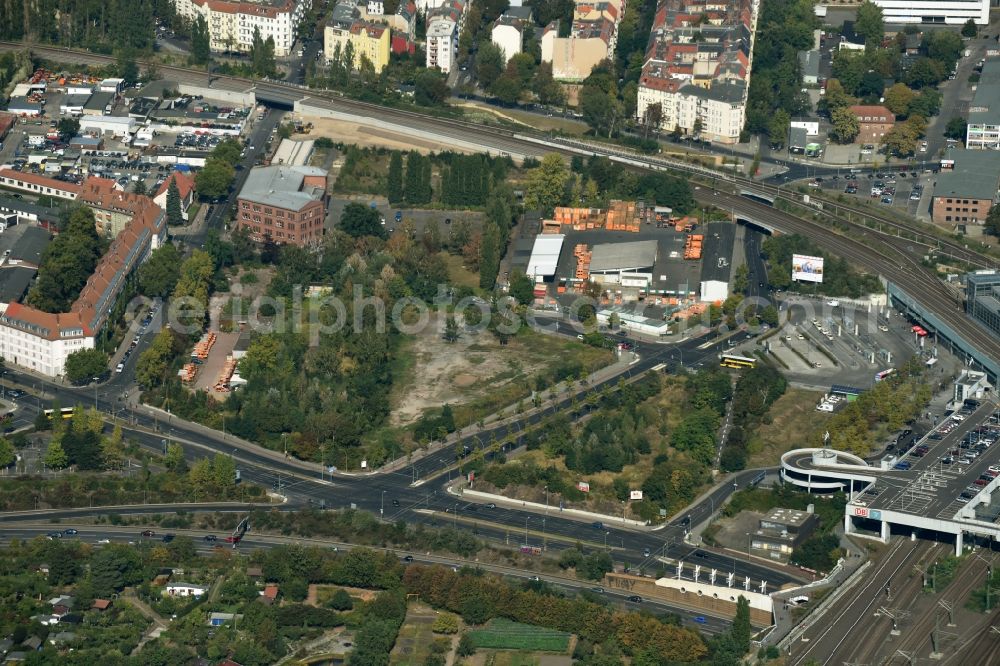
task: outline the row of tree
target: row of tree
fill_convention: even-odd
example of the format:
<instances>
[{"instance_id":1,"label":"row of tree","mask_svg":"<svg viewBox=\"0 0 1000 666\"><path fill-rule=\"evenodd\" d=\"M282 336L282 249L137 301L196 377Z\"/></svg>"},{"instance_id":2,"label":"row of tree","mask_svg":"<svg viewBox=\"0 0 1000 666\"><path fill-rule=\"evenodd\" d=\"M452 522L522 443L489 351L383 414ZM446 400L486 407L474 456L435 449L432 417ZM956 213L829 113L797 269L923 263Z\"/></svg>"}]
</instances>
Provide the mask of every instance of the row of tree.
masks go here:
<instances>
[{"instance_id":1,"label":"row of tree","mask_svg":"<svg viewBox=\"0 0 1000 666\"><path fill-rule=\"evenodd\" d=\"M721 453L720 468L725 472L744 470L747 462L749 444L756 430L776 400L783 395L787 387L787 381L781 373L773 367L759 364L757 367L744 371L736 382L732 400L732 424Z\"/></svg>"}]
</instances>

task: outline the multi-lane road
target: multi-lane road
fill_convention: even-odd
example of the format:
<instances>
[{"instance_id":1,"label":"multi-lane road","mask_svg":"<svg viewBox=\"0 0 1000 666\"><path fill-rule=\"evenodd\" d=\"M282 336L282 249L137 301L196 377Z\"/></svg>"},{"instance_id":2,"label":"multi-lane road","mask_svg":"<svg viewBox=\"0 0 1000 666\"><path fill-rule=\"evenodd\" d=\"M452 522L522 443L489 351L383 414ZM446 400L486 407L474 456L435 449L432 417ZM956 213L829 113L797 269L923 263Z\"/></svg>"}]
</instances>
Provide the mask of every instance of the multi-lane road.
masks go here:
<instances>
[{"instance_id":1,"label":"multi-lane road","mask_svg":"<svg viewBox=\"0 0 1000 666\"><path fill-rule=\"evenodd\" d=\"M595 587L595 583L541 570L524 569L476 561L475 568L522 581L535 580L563 592L574 593L587 591L630 609L643 609L653 612L670 611L679 615L688 625L710 634L717 634L726 630L729 624L727 620L709 615L693 607L668 604L656 599L640 597L639 601L631 600L632 593L623 590ZM228 547L219 534L198 530L178 529L160 530L152 537L142 538L139 528L85 525L75 525L76 533L56 538L79 540L99 547L106 542L138 544L145 540L151 543L159 543L163 534L169 533L192 538L199 553L207 554L218 548ZM358 547L353 544L326 540L313 540L272 535L259 535L249 532L240 546L256 549L268 549L287 544L313 545L345 551ZM48 524L20 525L0 531L0 541L7 542L14 539L25 540L56 533L72 526L64 522L57 525ZM395 551L401 555L408 555L414 563L435 564L456 567L470 565L462 558L403 551ZM205 540L206 536L215 537L212 541Z\"/></svg>"}]
</instances>

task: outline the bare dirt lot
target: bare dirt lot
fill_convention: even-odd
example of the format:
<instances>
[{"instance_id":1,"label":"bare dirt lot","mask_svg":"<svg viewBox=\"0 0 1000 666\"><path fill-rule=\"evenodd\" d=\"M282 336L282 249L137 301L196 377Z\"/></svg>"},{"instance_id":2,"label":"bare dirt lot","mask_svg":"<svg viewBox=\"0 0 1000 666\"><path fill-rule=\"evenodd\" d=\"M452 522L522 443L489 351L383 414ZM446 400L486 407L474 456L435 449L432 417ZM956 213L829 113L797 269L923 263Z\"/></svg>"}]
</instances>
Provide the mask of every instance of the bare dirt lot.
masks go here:
<instances>
[{"instance_id":1,"label":"bare dirt lot","mask_svg":"<svg viewBox=\"0 0 1000 666\"><path fill-rule=\"evenodd\" d=\"M429 324L407 342L402 354L408 361L400 374L393 398L392 426L402 426L415 422L427 409L438 408L447 403L453 406L476 403L482 407L499 409L528 396L530 378L567 352L578 356L587 368L595 368L610 362L611 358L608 352L556 337L534 333L517 336L503 347L489 331L476 333L463 330L457 342L449 343L443 337L444 317L437 312L431 316ZM460 417L461 411L456 409L456 417Z\"/></svg>"},{"instance_id":2,"label":"bare dirt lot","mask_svg":"<svg viewBox=\"0 0 1000 666\"><path fill-rule=\"evenodd\" d=\"M424 153L447 151L468 152L446 142L408 135L383 128L369 127L356 122L347 121L303 115L301 120L313 123L315 129L305 138L330 137L334 142L364 146L373 146L406 151L413 150Z\"/></svg>"}]
</instances>

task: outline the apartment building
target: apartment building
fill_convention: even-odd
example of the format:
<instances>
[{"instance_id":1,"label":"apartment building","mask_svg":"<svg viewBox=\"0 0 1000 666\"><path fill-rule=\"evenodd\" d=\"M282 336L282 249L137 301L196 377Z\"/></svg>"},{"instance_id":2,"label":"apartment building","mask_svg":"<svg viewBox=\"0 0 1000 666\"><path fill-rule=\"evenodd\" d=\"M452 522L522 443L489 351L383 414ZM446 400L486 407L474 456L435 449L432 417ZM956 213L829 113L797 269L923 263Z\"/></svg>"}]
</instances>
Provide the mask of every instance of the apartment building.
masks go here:
<instances>
[{"instance_id":1,"label":"apartment building","mask_svg":"<svg viewBox=\"0 0 1000 666\"><path fill-rule=\"evenodd\" d=\"M269 240L281 244L287 243L302 246L312 245L321 241L326 210L327 172L315 167L269 166L252 169L238 197L237 209L238 213L237 220L238 226L247 230L252 240L262 242Z\"/></svg>"},{"instance_id":2,"label":"apartment building","mask_svg":"<svg viewBox=\"0 0 1000 666\"><path fill-rule=\"evenodd\" d=\"M5 360L51 377L62 376L67 356L75 351L93 348L96 336L102 331L119 295L134 271L166 237L165 214L149 198L141 197L145 202L137 205L136 214L114 240L68 312L64 313L46 313L18 302L9 303L0 315L0 354Z\"/></svg>"},{"instance_id":3,"label":"apartment building","mask_svg":"<svg viewBox=\"0 0 1000 666\"><path fill-rule=\"evenodd\" d=\"M505 63L512 57L522 51L525 30L530 28L530 23L509 10L495 20L491 33L491 41L502 51ZM523 8L510 8L515 10Z\"/></svg>"},{"instance_id":4,"label":"apartment building","mask_svg":"<svg viewBox=\"0 0 1000 666\"><path fill-rule=\"evenodd\" d=\"M295 41L296 31L306 12L311 8L312 0L262 0L258 2L226 0L173 0L176 13L194 22L200 15L208 24L211 50L217 52L245 52L250 50L255 29L259 31L261 38L266 40L270 37L274 40L276 57L288 56Z\"/></svg>"},{"instance_id":5,"label":"apartment building","mask_svg":"<svg viewBox=\"0 0 1000 666\"><path fill-rule=\"evenodd\" d=\"M359 69L365 58L371 63L376 72L380 72L389 64L391 31L386 25L355 19L348 25L331 22L326 25L324 31L324 55L331 61L337 52L344 53L349 43L354 54L354 69Z\"/></svg>"},{"instance_id":6,"label":"apartment building","mask_svg":"<svg viewBox=\"0 0 1000 666\"><path fill-rule=\"evenodd\" d=\"M666 131L678 131L719 143L737 143L744 124L759 0L740 0L728 6L699 0L661 0L657 7L645 57L637 98L637 120Z\"/></svg>"},{"instance_id":7,"label":"apartment building","mask_svg":"<svg viewBox=\"0 0 1000 666\"><path fill-rule=\"evenodd\" d=\"M1000 150L1000 58L986 59L973 99L969 105L967 124L966 148L976 150Z\"/></svg>"},{"instance_id":8,"label":"apartment building","mask_svg":"<svg viewBox=\"0 0 1000 666\"><path fill-rule=\"evenodd\" d=\"M584 80L596 65L613 55L617 40L617 28L625 12L626 7L625 0L610 0L598 2L576 0L572 25L569 37L559 37L559 21L554 21L544 29L541 41L541 61L551 63L554 79L572 82Z\"/></svg>"},{"instance_id":9,"label":"apartment building","mask_svg":"<svg viewBox=\"0 0 1000 666\"><path fill-rule=\"evenodd\" d=\"M464 24L466 5L459 0L448 0L439 6L429 11L427 15L426 50L426 64L428 68L434 67L445 73L449 73L456 62L458 49L458 41Z\"/></svg>"},{"instance_id":10,"label":"apartment building","mask_svg":"<svg viewBox=\"0 0 1000 666\"><path fill-rule=\"evenodd\" d=\"M856 143L867 144L879 144L883 138L895 126L895 115L884 106L876 105L855 105L848 108L858 120L859 128L859 133L855 140Z\"/></svg>"}]
</instances>

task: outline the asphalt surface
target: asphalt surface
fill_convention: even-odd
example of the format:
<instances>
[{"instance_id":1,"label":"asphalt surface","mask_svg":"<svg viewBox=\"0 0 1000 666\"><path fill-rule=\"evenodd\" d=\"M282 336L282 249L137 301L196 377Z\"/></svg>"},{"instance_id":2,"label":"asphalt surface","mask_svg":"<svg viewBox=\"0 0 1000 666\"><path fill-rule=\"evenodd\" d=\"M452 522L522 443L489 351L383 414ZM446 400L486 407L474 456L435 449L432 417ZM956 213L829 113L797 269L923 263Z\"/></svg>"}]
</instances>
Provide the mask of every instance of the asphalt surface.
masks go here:
<instances>
[{"instance_id":1,"label":"asphalt surface","mask_svg":"<svg viewBox=\"0 0 1000 666\"><path fill-rule=\"evenodd\" d=\"M697 198L712 203L775 229L801 233L816 240L832 252L870 269L920 295L923 303L965 336L966 340L994 358L1000 357L1000 344L961 313L955 300L920 263L921 248L908 241L865 231L866 239L856 240L830 233L829 229L734 195L722 193L714 194L703 188ZM230 444L226 437L168 417L162 425L145 413L135 417L138 425L160 427L173 437L188 440L187 446L203 450L235 450L234 455L242 466L255 466L253 474L266 479L285 473L303 496L321 499L347 491L344 497L352 497L371 510L382 490L396 489L397 495L406 495L398 487L400 480L391 475L364 478L360 484L338 476L331 481L317 482L307 465L278 460L239 443ZM477 125L460 121L438 119L332 97L315 99L317 104L364 113L378 113L405 123L415 129L469 137L479 145L516 154L539 154L551 149L503 132L494 132ZM287 105L309 93L286 84L257 82L257 93L274 103ZM172 78L204 82L205 75L177 68L164 68ZM48 47L32 47L38 51L69 59L69 51ZM143 432L141 440L154 448L161 435ZM220 77L212 85L246 87L235 80ZM73 56L89 62L100 60L100 56L78 53ZM641 362L652 363L656 355L640 353ZM672 352L660 351L660 359L668 359ZM572 532L579 535L582 529L577 525ZM379 488L379 482L390 484L384 488ZM114 403L106 404L113 409L119 407ZM404 479L410 475L396 473ZM633 372L641 371L638 363ZM609 544L615 538L609 534Z\"/></svg>"}]
</instances>

